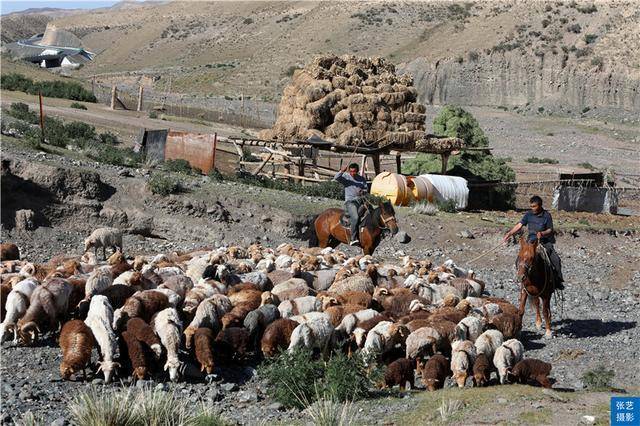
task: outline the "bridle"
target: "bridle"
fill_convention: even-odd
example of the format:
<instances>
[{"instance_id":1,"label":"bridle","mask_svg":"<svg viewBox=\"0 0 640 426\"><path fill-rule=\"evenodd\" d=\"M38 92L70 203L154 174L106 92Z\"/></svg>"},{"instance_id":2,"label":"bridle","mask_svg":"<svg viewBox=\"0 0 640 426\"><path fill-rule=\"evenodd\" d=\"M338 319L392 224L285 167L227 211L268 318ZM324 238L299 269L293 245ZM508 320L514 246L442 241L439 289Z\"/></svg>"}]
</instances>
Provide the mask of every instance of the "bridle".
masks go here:
<instances>
[{"instance_id":1,"label":"bridle","mask_svg":"<svg viewBox=\"0 0 640 426\"><path fill-rule=\"evenodd\" d=\"M379 227L384 230L388 230L390 229L388 225L387 224L392 221L395 221L396 219L394 215L390 215L389 217L385 217L384 214L382 207L380 205L379 210L379 214L380 218L382 221L382 226Z\"/></svg>"}]
</instances>

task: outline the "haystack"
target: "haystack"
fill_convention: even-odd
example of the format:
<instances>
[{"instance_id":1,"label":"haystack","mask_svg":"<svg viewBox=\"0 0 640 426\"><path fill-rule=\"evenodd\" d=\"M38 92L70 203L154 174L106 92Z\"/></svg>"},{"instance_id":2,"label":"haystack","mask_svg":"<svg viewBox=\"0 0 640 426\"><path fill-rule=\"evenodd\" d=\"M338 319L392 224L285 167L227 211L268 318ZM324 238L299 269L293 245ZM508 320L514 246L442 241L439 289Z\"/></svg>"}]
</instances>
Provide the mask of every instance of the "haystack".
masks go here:
<instances>
[{"instance_id":1,"label":"haystack","mask_svg":"<svg viewBox=\"0 0 640 426\"><path fill-rule=\"evenodd\" d=\"M394 65L379 57L367 58L350 55L338 56L329 55L315 58L312 63L294 73L291 85L285 88L274 127L260 133L260 139L306 140L313 134L341 145L352 146L382 147L392 145L400 149L412 147L425 136L426 107L416 102L417 93L410 75L396 75Z\"/></svg>"}]
</instances>

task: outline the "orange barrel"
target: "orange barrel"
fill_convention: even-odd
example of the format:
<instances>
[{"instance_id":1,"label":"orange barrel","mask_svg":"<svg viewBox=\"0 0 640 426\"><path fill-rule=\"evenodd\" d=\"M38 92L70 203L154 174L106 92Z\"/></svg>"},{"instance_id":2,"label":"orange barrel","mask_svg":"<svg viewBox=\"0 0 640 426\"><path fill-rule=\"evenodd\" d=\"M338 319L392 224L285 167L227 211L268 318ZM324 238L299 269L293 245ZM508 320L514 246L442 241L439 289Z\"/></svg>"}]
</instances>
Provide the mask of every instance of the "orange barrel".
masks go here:
<instances>
[{"instance_id":1,"label":"orange barrel","mask_svg":"<svg viewBox=\"0 0 640 426\"><path fill-rule=\"evenodd\" d=\"M407 184L407 178L402 175L389 172L384 172L379 174L373 179L371 187L371 193L375 195L382 196L390 200L395 206L408 206L412 198L412 194L410 189Z\"/></svg>"},{"instance_id":2,"label":"orange barrel","mask_svg":"<svg viewBox=\"0 0 640 426\"><path fill-rule=\"evenodd\" d=\"M409 188L411 189L412 197L413 201L424 201L433 202L433 187L430 181L421 176L408 176L407 179Z\"/></svg>"}]
</instances>

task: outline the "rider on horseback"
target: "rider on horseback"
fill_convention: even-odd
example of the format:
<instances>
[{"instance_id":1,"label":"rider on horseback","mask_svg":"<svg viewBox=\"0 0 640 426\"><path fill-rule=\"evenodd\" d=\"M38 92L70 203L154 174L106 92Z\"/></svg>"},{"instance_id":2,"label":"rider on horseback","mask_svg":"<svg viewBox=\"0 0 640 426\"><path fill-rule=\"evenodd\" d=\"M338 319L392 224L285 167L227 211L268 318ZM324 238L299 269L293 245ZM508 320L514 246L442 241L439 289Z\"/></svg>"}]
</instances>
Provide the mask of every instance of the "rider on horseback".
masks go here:
<instances>
[{"instance_id":1,"label":"rider on horseback","mask_svg":"<svg viewBox=\"0 0 640 426\"><path fill-rule=\"evenodd\" d=\"M503 239L506 242L510 237L518 232L522 227L526 225L528 230L528 242L533 242L537 239L546 250L556 276L556 288L561 290L564 289L561 267L561 261L553 245L555 241L553 225L553 221L550 213L542 208L542 199L537 195L530 198L530 206L531 210L526 213L520 221L509 231L505 235Z\"/></svg>"},{"instance_id":2,"label":"rider on horseback","mask_svg":"<svg viewBox=\"0 0 640 426\"><path fill-rule=\"evenodd\" d=\"M358 228L359 220L359 209L363 202L362 196L366 195L368 189L366 180L363 176L359 175L359 166L355 162L343 168L335 175L333 180L337 181L345 187L345 211L349 218L351 235L350 242L351 246L360 245ZM348 174L344 173L348 170Z\"/></svg>"}]
</instances>

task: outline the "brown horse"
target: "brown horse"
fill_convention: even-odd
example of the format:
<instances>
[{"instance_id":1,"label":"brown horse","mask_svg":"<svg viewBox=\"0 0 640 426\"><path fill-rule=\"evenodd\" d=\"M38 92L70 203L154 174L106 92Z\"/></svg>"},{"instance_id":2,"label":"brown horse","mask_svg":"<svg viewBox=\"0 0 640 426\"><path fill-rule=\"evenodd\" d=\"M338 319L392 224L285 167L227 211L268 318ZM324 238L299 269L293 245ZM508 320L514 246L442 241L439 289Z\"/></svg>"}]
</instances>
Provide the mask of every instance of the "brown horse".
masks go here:
<instances>
[{"instance_id":1,"label":"brown horse","mask_svg":"<svg viewBox=\"0 0 640 426\"><path fill-rule=\"evenodd\" d=\"M388 230L394 235L398 232L398 228L393 207L389 201L382 201L374 208L368 207L368 213L366 213L360 226L359 240L365 256L372 254L381 241L383 231ZM314 225L318 245L323 248L329 246L335 248L341 243L349 244L350 238L350 230L341 224L340 220L344 212L342 209L330 208L321 213L315 220Z\"/></svg>"},{"instance_id":2,"label":"brown horse","mask_svg":"<svg viewBox=\"0 0 640 426\"><path fill-rule=\"evenodd\" d=\"M520 250L518 255L517 272L517 277L521 284L519 314L522 320L525 310L527 297L531 295L531 300L536 310L536 328L540 331L542 323L539 303L541 298L543 306L543 312L546 328L545 338L552 338L550 304L552 295L555 289L554 283L553 272L550 265L545 262L542 254L538 249L539 244L537 240L532 243L527 242L523 236L520 240Z\"/></svg>"}]
</instances>

